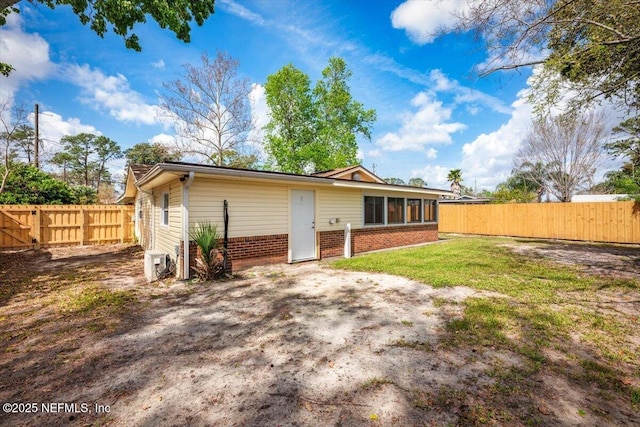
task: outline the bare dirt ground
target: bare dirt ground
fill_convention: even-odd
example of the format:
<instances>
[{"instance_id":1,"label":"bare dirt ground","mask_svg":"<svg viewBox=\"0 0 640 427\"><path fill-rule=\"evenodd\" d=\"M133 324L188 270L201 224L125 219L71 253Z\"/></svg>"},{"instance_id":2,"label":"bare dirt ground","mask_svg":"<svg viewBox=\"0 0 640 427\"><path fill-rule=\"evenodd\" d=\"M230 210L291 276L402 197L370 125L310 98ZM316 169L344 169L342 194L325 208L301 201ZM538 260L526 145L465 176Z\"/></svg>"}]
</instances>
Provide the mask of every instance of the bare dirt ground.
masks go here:
<instances>
[{"instance_id":1,"label":"bare dirt ground","mask_svg":"<svg viewBox=\"0 0 640 427\"><path fill-rule=\"evenodd\" d=\"M640 279L640 248L636 245L610 245L568 242L540 241L526 240L509 246L516 252L535 257L550 259L558 263L577 266L586 272L602 276L625 278Z\"/></svg>"},{"instance_id":2,"label":"bare dirt ground","mask_svg":"<svg viewBox=\"0 0 640 427\"><path fill-rule=\"evenodd\" d=\"M467 425L466 419L482 420L474 403L484 399L496 368L517 370L521 362L516 354L501 349L441 346L447 321L460 317L464 298L490 296L465 287L435 289L417 282L389 275L336 271L320 263L261 267L245 271L240 278L212 284L173 282L147 284L142 274L142 252L131 246L112 245L7 254L0 253L0 402L37 403L36 410L26 414L0 413L0 425L79 425L145 426L174 425L302 426L311 425ZM560 378L533 377L526 403L505 399L505 411L544 425L635 425L637 415L616 407L616 402L590 402L606 413L601 416L580 413L580 408L587 408L591 383L567 384ZM43 413L42 403L74 403L57 413ZM75 290L89 283L90 292L80 298ZM506 420L502 425L520 425ZM489 420L502 419L494 414Z\"/></svg>"}]
</instances>

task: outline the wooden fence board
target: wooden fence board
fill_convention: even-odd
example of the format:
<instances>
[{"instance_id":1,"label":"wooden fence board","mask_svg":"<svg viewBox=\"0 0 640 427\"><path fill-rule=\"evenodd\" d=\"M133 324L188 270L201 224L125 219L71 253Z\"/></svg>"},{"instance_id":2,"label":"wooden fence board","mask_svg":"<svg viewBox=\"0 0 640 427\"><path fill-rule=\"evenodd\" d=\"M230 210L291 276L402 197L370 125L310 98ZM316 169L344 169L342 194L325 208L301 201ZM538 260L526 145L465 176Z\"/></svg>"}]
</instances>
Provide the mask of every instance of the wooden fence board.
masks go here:
<instances>
[{"instance_id":1,"label":"wooden fence board","mask_svg":"<svg viewBox=\"0 0 640 427\"><path fill-rule=\"evenodd\" d=\"M131 242L133 238L133 223L134 207L119 205L0 205L0 249L14 249L104 243L118 243Z\"/></svg>"},{"instance_id":2,"label":"wooden fence board","mask_svg":"<svg viewBox=\"0 0 640 427\"><path fill-rule=\"evenodd\" d=\"M560 203L505 204L485 205L466 205L440 204L439 231L456 233L574 240L622 243L640 243L640 207L634 201L622 202Z\"/></svg>"}]
</instances>

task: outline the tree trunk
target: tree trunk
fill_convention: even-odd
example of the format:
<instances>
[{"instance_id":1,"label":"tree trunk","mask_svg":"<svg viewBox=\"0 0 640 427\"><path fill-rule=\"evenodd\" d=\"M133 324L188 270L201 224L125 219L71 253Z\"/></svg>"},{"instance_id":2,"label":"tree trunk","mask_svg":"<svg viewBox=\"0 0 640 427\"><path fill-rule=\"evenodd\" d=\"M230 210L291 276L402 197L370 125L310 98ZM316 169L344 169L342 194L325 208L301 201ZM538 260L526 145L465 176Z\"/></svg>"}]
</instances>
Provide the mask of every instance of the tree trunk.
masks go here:
<instances>
[{"instance_id":1,"label":"tree trunk","mask_svg":"<svg viewBox=\"0 0 640 427\"><path fill-rule=\"evenodd\" d=\"M9 168L7 167L5 167L5 169L3 173L2 180L0 184L0 192L1 194L4 190L6 183L6 181L10 172Z\"/></svg>"}]
</instances>

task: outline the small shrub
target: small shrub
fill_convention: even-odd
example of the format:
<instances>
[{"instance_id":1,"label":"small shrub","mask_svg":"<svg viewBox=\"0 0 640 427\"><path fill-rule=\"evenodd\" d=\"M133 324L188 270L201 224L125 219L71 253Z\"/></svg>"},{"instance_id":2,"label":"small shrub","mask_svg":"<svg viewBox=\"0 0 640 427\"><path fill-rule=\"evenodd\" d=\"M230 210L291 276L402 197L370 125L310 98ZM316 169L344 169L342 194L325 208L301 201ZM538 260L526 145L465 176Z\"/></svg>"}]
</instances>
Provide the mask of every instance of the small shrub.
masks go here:
<instances>
[{"instance_id":1,"label":"small shrub","mask_svg":"<svg viewBox=\"0 0 640 427\"><path fill-rule=\"evenodd\" d=\"M224 260L223 253L224 249L220 247L219 242L220 237L217 230L217 225L208 221L203 221L198 223L190 230L189 237L196 243L200 250L199 256L196 259L194 269L199 278L206 281L221 277L224 273Z\"/></svg>"}]
</instances>

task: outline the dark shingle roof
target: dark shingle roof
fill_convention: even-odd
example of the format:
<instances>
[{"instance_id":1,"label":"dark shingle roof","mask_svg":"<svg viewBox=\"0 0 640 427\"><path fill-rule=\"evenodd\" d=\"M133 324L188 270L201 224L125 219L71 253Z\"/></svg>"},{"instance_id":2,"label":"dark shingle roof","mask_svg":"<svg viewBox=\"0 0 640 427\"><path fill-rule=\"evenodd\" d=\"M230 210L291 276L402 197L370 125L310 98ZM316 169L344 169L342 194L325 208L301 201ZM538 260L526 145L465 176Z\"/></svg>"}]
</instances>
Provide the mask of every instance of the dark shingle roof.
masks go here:
<instances>
[{"instance_id":1,"label":"dark shingle roof","mask_svg":"<svg viewBox=\"0 0 640 427\"><path fill-rule=\"evenodd\" d=\"M147 173L154 165L130 165L130 168L134 176L135 180L136 181L137 181Z\"/></svg>"}]
</instances>

